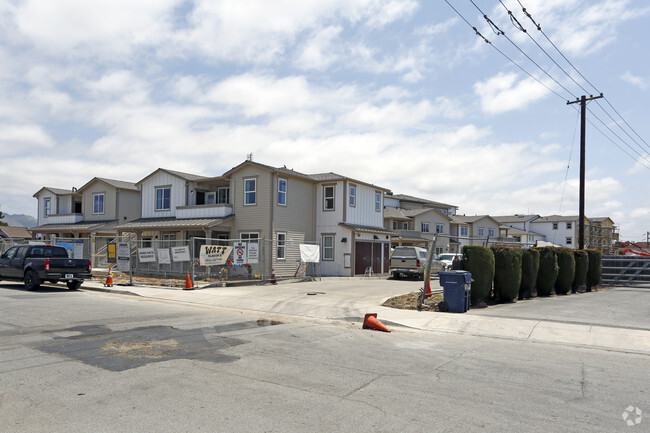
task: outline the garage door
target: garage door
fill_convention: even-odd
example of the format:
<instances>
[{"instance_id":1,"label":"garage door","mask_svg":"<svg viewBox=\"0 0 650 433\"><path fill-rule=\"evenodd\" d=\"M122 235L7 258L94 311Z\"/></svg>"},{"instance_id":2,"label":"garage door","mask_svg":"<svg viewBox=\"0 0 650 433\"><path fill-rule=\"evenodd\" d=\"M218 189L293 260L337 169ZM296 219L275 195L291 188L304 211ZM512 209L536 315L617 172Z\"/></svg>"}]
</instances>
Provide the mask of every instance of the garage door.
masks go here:
<instances>
[{"instance_id":1,"label":"garage door","mask_svg":"<svg viewBox=\"0 0 650 433\"><path fill-rule=\"evenodd\" d=\"M389 245L385 243L357 242L355 244L355 275L364 275L367 267L372 267L373 273L388 273ZM382 256L383 258L383 268L382 265Z\"/></svg>"}]
</instances>

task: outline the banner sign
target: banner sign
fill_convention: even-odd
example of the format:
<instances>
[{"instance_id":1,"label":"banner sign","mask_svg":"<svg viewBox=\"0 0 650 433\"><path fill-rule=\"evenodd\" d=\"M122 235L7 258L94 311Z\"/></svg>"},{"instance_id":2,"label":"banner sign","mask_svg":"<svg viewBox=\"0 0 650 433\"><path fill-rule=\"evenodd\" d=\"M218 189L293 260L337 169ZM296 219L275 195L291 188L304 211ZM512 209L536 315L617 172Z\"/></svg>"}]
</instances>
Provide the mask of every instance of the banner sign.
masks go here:
<instances>
[{"instance_id":1,"label":"banner sign","mask_svg":"<svg viewBox=\"0 0 650 433\"><path fill-rule=\"evenodd\" d=\"M155 256L154 249L152 248L140 248L139 247L138 252L139 261L143 263L146 262L156 262L156 258Z\"/></svg>"},{"instance_id":2,"label":"banner sign","mask_svg":"<svg viewBox=\"0 0 650 433\"><path fill-rule=\"evenodd\" d=\"M171 248L172 252L172 258L174 262L183 262L190 261L190 257L189 248L188 246L182 246L180 247L173 247Z\"/></svg>"},{"instance_id":3,"label":"banner sign","mask_svg":"<svg viewBox=\"0 0 650 433\"><path fill-rule=\"evenodd\" d=\"M305 244L299 244L301 259L302 262L309 263L319 263L320 259L320 249L319 245Z\"/></svg>"},{"instance_id":4,"label":"banner sign","mask_svg":"<svg viewBox=\"0 0 650 433\"><path fill-rule=\"evenodd\" d=\"M158 258L158 262L161 264L171 264L170 252L168 248L158 248L157 250Z\"/></svg>"},{"instance_id":5,"label":"banner sign","mask_svg":"<svg viewBox=\"0 0 650 433\"><path fill-rule=\"evenodd\" d=\"M227 259L230 255L234 248L229 246L207 245L202 245L200 253L199 264L202 266L206 266L225 265Z\"/></svg>"},{"instance_id":6,"label":"banner sign","mask_svg":"<svg viewBox=\"0 0 650 433\"><path fill-rule=\"evenodd\" d=\"M251 242L249 243L248 244L248 253L247 255L249 264L255 264L259 263L259 244L255 242Z\"/></svg>"}]
</instances>

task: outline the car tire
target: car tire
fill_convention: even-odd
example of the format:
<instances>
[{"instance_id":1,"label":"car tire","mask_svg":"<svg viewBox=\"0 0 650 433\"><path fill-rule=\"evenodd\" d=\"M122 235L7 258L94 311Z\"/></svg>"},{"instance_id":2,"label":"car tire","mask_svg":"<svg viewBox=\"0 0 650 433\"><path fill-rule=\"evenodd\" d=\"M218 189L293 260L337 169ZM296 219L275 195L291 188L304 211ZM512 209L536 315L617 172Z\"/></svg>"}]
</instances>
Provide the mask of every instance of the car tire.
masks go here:
<instances>
[{"instance_id":1,"label":"car tire","mask_svg":"<svg viewBox=\"0 0 650 433\"><path fill-rule=\"evenodd\" d=\"M395 280L399 280L400 278L400 274L397 272L395 272L391 275L393 275L393 279Z\"/></svg>"},{"instance_id":2,"label":"car tire","mask_svg":"<svg viewBox=\"0 0 650 433\"><path fill-rule=\"evenodd\" d=\"M40 285L40 280L39 282L38 277L36 274L33 270L29 270L25 273L24 278L24 285L27 290L33 290L37 289Z\"/></svg>"},{"instance_id":3,"label":"car tire","mask_svg":"<svg viewBox=\"0 0 650 433\"><path fill-rule=\"evenodd\" d=\"M78 281L76 280L74 281L69 281L66 283L69 290L76 290L80 288L82 284L82 281Z\"/></svg>"},{"instance_id":4,"label":"car tire","mask_svg":"<svg viewBox=\"0 0 650 433\"><path fill-rule=\"evenodd\" d=\"M58 282L58 280L54 279L48 280L48 282L52 284L57 284Z\"/></svg>"}]
</instances>

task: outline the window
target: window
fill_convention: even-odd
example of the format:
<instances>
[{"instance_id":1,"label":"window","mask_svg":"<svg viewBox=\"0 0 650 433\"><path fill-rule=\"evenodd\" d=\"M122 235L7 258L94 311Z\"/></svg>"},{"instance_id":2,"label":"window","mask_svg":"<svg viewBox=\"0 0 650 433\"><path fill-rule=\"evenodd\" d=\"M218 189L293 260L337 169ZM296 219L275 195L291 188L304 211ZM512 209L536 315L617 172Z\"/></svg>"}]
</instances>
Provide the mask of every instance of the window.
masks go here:
<instances>
[{"instance_id":1,"label":"window","mask_svg":"<svg viewBox=\"0 0 650 433\"><path fill-rule=\"evenodd\" d=\"M478 236L481 237L485 235L484 232L484 228L478 228Z\"/></svg>"},{"instance_id":2,"label":"window","mask_svg":"<svg viewBox=\"0 0 650 433\"><path fill-rule=\"evenodd\" d=\"M255 177L250 179L244 179L244 205L256 205L256 181Z\"/></svg>"},{"instance_id":3,"label":"window","mask_svg":"<svg viewBox=\"0 0 650 433\"><path fill-rule=\"evenodd\" d=\"M422 222L421 225L421 232L425 233L429 233L430 231L430 224L427 222Z\"/></svg>"},{"instance_id":4,"label":"window","mask_svg":"<svg viewBox=\"0 0 650 433\"><path fill-rule=\"evenodd\" d=\"M102 192L102 194L93 194L93 214L104 214L104 200L105 196Z\"/></svg>"},{"instance_id":5,"label":"window","mask_svg":"<svg viewBox=\"0 0 650 433\"><path fill-rule=\"evenodd\" d=\"M552 229L555 230L559 229L558 228L558 223L553 223Z\"/></svg>"},{"instance_id":6,"label":"window","mask_svg":"<svg viewBox=\"0 0 650 433\"><path fill-rule=\"evenodd\" d=\"M286 233L277 233L277 259L280 260L284 260L285 258L286 244Z\"/></svg>"},{"instance_id":7,"label":"window","mask_svg":"<svg viewBox=\"0 0 650 433\"><path fill-rule=\"evenodd\" d=\"M229 197L229 188L227 187L219 187L217 191L217 203L220 204L227 204L230 202Z\"/></svg>"},{"instance_id":8,"label":"window","mask_svg":"<svg viewBox=\"0 0 650 433\"><path fill-rule=\"evenodd\" d=\"M488 232L489 237L493 237L495 236L495 232L494 229L489 229Z\"/></svg>"},{"instance_id":9,"label":"window","mask_svg":"<svg viewBox=\"0 0 650 433\"><path fill-rule=\"evenodd\" d=\"M162 237L163 241L162 244L162 248L168 248L172 247L176 245L176 233L163 233Z\"/></svg>"},{"instance_id":10,"label":"window","mask_svg":"<svg viewBox=\"0 0 650 433\"><path fill-rule=\"evenodd\" d=\"M334 236L332 235L324 235L323 238L323 260L327 260L330 261L334 260Z\"/></svg>"},{"instance_id":11,"label":"window","mask_svg":"<svg viewBox=\"0 0 650 433\"><path fill-rule=\"evenodd\" d=\"M330 210L334 210L335 195L335 190L334 186L324 186L324 210L328 211Z\"/></svg>"},{"instance_id":12,"label":"window","mask_svg":"<svg viewBox=\"0 0 650 433\"><path fill-rule=\"evenodd\" d=\"M349 206L351 207L355 207L356 205L356 186L354 185L350 185L349 190Z\"/></svg>"},{"instance_id":13,"label":"window","mask_svg":"<svg viewBox=\"0 0 650 433\"><path fill-rule=\"evenodd\" d=\"M375 210L378 212L382 211L381 210L381 193L377 192L375 192Z\"/></svg>"},{"instance_id":14,"label":"window","mask_svg":"<svg viewBox=\"0 0 650 433\"><path fill-rule=\"evenodd\" d=\"M461 226L460 229L460 235L463 236L468 236L468 226Z\"/></svg>"},{"instance_id":15,"label":"window","mask_svg":"<svg viewBox=\"0 0 650 433\"><path fill-rule=\"evenodd\" d=\"M205 194L205 204L216 204L216 192L209 192Z\"/></svg>"},{"instance_id":16,"label":"window","mask_svg":"<svg viewBox=\"0 0 650 433\"><path fill-rule=\"evenodd\" d=\"M243 242L259 242L259 233L257 232L252 232L248 233L241 233L240 236L240 240Z\"/></svg>"},{"instance_id":17,"label":"window","mask_svg":"<svg viewBox=\"0 0 650 433\"><path fill-rule=\"evenodd\" d=\"M45 200L44 198L44 216L47 216L51 214L51 200L50 198L46 198Z\"/></svg>"},{"instance_id":18,"label":"window","mask_svg":"<svg viewBox=\"0 0 650 433\"><path fill-rule=\"evenodd\" d=\"M571 230L572 228L572 222L567 222L566 224L566 228L567 230Z\"/></svg>"},{"instance_id":19,"label":"window","mask_svg":"<svg viewBox=\"0 0 650 433\"><path fill-rule=\"evenodd\" d=\"M156 199L155 210L159 211L164 210L170 210L171 187L161 187L156 189Z\"/></svg>"},{"instance_id":20,"label":"window","mask_svg":"<svg viewBox=\"0 0 650 433\"><path fill-rule=\"evenodd\" d=\"M278 205L285 206L286 206L287 202L286 203L287 197L287 180L285 179L280 178L279 180L278 178Z\"/></svg>"},{"instance_id":21,"label":"window","mask_svg":"<svg viewBox=\"0 0 650 433\"><path fill-rule=\"evenodd\" d=\"M392 225L393 229L393 230L397 230L398 228L398 223L397 221L393 221Z\"/></svg>"},{"instance_id":22,"label":"window","mask_svg":"<svg viewBox=\"0 0 650 433\"><path fill-rule=\"evenodd\" d=\"M572 237L566 237L566 245L572 245Z\"/></svg>"},{"instance_id":23,"label":"window","mask_svg":"<svg viewBox=\"0 0 650 433\"><path fill-rule=\"evenodd\" d=\"M408 222L404 222L403 224L403 228L404 230L408 230Z\"/></svg>"},{"instance_id":24,"label":"window","mask_svg":"<svg viewBox=\"0 0 650 433\"><path fill-rule=\"evenodd\" d=\"M436 233L443 234L444 230L444 225L442 224L436 224Z\"/></svg>"}]
</instances>

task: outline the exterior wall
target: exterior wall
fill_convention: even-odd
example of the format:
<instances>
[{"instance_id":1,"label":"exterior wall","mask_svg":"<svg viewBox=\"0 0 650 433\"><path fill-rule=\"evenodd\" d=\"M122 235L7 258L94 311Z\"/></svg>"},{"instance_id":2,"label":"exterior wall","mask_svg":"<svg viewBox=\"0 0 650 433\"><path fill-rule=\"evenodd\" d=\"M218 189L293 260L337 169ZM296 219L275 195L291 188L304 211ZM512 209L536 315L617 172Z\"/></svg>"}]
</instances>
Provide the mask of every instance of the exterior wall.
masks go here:
<instances>
[{"instance_id":1,"label":"exterior wall","mask_svg":"<svg viewBox=\"0 0 650 433\"><path fill-rule=\"evenodd\" d=\"M72 196L68 195L64 196L58 196L57 205L57 211L52 213L63 214L68 214L73 213L72 210Z\"/></svg>"},{"instance_id":2,"label":"exterior wall","mask_svg":"<svg viewBox=\"0 0 650 433\"><path fill-rule=\"evenodd\" d=\"M485 240L489 237L491 238L495 238L499 236L499 224L487 218L483 218L470 225L470 232L473 233L469 236L476 237L480 237L479 233L479 229L483 228L483 235L480 239L476 239L472 240L472 245L482 245ZM489 230L493 230L493 236L489 236Z\"/></svg>"},{"instance_id":3,"label":"exterior wall","mask_svg":"<svg viewBox=\"0 0 650 433\"><path fill-rule=\"evenodd\" d=\"M557 221L558 227L557 229L553 229L553 222L537 222L533 221L531 224L531 231L543 235L546 241L554 244L571 248L576 248L578 239L577 228L577 220L573 221ZM566 229L566 223L571 222L571 229ZM567 244L566 239L567 237L571 237L571 244Z\"/></svg>"},{"instance_id":4,"label":"exterior wall","mask_svg":"<svg viewBox=\"0 0 650 433\"><path fill-rule=\"evenodd\" d=\"M343 182L339 181L340 182L324 182L316 185L316 199L315 203L316 213L316 224L317 230L321 232L323 231L334 232L339 222L344 222L343 214L343 210L346 204L346 200L347 194L344 193ZM328 186L331 185L335 185L334 207L334 211L324 211L324 186Z\"/></svg>"},{"instance_id":5,"label":"exterior wall","mask_svg":"<svg viewBox=\"0 0 650 433\"><path fill-rule=\"evenodd\" d=\"M443 231L436 241L436 249L448 252L449 250L450 222L448 219L436 212L432 211L418 215L414 217L414 230L421 231L422 227L422 223L429 223L429 233L422 232L422 237L432 240L434 235L436 234L436 224L443 224Z\"/></svg>"},{"instance_id":6,"label":"exterior wall","mask_svg":"<svg viewBox=\"0 0 650 433\"><path fill-rule=\"evenodd\" d=\"M176 206L185 206L186 188L186 181L178 177L164 171L160 171L144 181L141 186L142 218L151 218L174 217L176 212ZM166 211L155 211L156 197L156 187L171 186L170 197L170 209Z\"/></svg>"},{"instance_id":7,"label":"exterior wall","mask_svg":"<svg viewBox=\"0 0 650 433\"><path fill-rule=\"evenodd\" d=\"M338 225L330 230L323 230L318 237L321 244L321 272L323 276L350 276L354 275L352 245L355 240L351 238L351 232ZM334 235L333 243L334 247L334 260L328 261L322 259L323 255L322 246L322 235ZM344 254L351 254L351 267L347 269L344 265ZM347 242L341 242L343 238L346 238ZM361 237L355 239L361 241Z\"/></svg>"},{"instance_id":8,"label":"exterior wall","mask_svg":"<svg viewBox=\"0 0 650 433\"><path fill-rule=\"evenodd\" d=\"M383 210L384 206L383 197L383 192L370 187L347 182L345 182L346 186L345 196L343 199L343 203L346 209L346 217L344 222L375 227L383 227ZM356 185L356 206L350 206L349 197L349 193L350 185ZM379 192L380 200L379 212L375 210L375 194ZM338 221L344 221L342 219Z\"/></svg>"},{"instance_id":9,"label":"exterior wall","mask_svg":"<svg viewBox=\"0 0 650 433\"><path fill-rule=\"evenodd\" d=\"M384 195L384 206L389 207L400 208L400 200L399 200L388 195Z\"/></svg>"},{"instance_id":10,"label":"exterior wall","mask_svg":"<svg viewBox=\"0 0 650 433\"><path fill-rule=\"evenodd\" d=\"M235 218L231 238L240 238L241 233L247 233L254 232L259 233L260 238L270 239L273 235L270 222L272 217L271 208L271 201L274 189L273 181L271 173L253 166L245 166L232 175L230 190L230 200L233 206L233 211ZM257 179L256 188L256 203L253 205L244 205L244 179L253 178Z\"/></svg>"},{"instance_id":11,"label":"exterior wall","mask_svg":"<svg viewBox=\"0 0 650 433\"><path fill-rule=\"evenodd\" d=\"M131 221L140 217L141 213L141 205L142 207L141 195L139 191L123 190L119 190L117 193L117 200L116 218L121 222Z\"/></svg>"},{"instance_id":12,"label":"exterior wall","mask_svg":"<svg viewBox=\"0 0 650 433\"><path fill-rule=\"evenodd\" d=\"M103 221L117 218L116 213L116 190L114 187L103 182L96 181L87 188L84 189L82 196L82 211L85 221ZM99 193L104 193L104 212L100 214L94 214L93 209L94 201L93 196Z\"/></svg>"}]
</instances>

